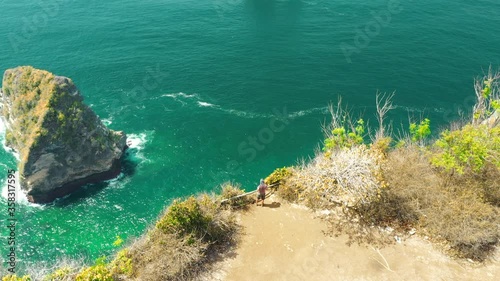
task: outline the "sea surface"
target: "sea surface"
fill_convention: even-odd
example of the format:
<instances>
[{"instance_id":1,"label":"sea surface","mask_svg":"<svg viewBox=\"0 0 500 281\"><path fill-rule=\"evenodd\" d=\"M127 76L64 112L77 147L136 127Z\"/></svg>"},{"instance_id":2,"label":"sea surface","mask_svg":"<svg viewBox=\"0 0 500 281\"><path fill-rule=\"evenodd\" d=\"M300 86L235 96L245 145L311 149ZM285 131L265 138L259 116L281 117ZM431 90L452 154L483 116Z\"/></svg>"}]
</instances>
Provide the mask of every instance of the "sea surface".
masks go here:
<instances>
[{"instance_id":1,"label":"sea surface","mask_svg":"<svg viewBox=\"0 0 500 281\"><path fill-rule=\"evenodd\" d=\"M323 141L322 124L329 121L328 104L337 102L339 95L356 115L361 114L375 127L375 96L377 92L395 92L394 109L389 116L393 122L395 134L408 129L408 119L430 118L434 134L458 117L458 112L468 112L474 101L473 78L500 64L500 1L496 0L369 0L205 0L109 0L105 1L49 0L0 0L0 72L21 65L29 65L71 78L79 88L87 103L111 129L126 131L132 144L125 159L123 172L118 179L86 187L79 192L48 205L21 204L16 211L16 251L19 270L41 264L48 266L63 258L91 261L102 255L111 255L118 249L112 245L118 235L128 242L142 234L174 198L201 192L218 192L223 181L234 181L249 190L275 169L312 157ZM15 155L0 147L0 176L3 196L0 201L3 237L7 236L6 171L16 167ZM1 239L0 246L2 261L6 260L8 249L7 240ZM6 129L0 125L2 142Z\"/></svg>"}]
</instances>

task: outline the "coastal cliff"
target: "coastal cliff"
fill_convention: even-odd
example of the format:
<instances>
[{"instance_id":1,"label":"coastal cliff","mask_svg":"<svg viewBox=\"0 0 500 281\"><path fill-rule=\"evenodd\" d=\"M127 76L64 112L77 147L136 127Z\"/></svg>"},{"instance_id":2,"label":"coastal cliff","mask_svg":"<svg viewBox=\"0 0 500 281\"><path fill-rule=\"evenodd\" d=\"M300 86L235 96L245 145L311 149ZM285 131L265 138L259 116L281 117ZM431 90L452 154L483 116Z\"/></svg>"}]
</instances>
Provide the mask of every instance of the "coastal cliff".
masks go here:
<instances>
[{"instance_id":1,"label":"coastal cliff","mask_svg":"<svg viewBox=\"0 0 500 281\"><path fill-rule=\"evenodd\" d=\"M0 100L2 107L0 114L7 126L5 139L6 145L17 151L20 158L18 168L22 179L21 183L22 189L26 191L29 201L39 203L46 203L75 191L83 185L113 178L119 174L121 168L120 159L126 147L126 136L122 131L117 132L107 128L90 108L83 103L83 98L70 78L55 75L43 70L39 70L29 66L23 66L5 71L0 92Z\"/></svg>"}]
</instances>

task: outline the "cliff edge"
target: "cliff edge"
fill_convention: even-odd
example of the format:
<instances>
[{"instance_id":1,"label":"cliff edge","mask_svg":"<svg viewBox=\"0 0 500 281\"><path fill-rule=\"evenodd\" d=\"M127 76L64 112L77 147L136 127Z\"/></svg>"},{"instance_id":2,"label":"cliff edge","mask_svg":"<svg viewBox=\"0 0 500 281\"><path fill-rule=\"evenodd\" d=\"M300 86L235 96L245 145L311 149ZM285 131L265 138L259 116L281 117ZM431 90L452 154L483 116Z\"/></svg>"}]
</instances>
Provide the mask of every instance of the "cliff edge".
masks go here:
<instances>
[{"instance_id":1,"label":"cliff edge","mask_svg":"<svg viewBox=\"0 0 500 281\"><path fill-rule=\"evenodd\" d=\"M122 131L118 132L108 129L91 109L83 103L83 98L71 79L53 74L43 70L39 70L29 66L23 66L5 71L0 92L0 101L2 105L0 115L7 126L5 139L6 145L19 152L20 160L18 167L22 179L21 183L22 189L26 191L29 201L39 203L46 203L75 191L83 185L113 178L119 174L121 168L120 159L126 147L126 136Z\"/></svg>"}]
</instances>

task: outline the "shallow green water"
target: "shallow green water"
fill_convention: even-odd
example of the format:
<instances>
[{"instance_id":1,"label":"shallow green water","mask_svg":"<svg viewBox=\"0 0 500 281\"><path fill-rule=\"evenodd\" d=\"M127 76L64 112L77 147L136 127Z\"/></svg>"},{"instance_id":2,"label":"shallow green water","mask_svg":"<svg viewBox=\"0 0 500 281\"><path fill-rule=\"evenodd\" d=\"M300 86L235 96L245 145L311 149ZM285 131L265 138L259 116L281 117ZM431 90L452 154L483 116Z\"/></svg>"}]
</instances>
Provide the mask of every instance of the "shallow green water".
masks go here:
<instances>
[{"instance_id":1,"label":"shallow green water","mask_svg":"<svg viewBox=\"0 0 500 281\"><path fill-rule=\"evenodd\" d=\"M19 267L42 261L50 263L61 257L94 259L100 255L112 253L116 234L128 239L141 234L173 198L203 191L215 191L221 182L233 180L250 189L275 168L295 163L297 159L311 156L322 140L321 125L328 117L325 111L327 104L342 95L345 102L369 118L373 116L376 91L398 92L394 101L398 108L389 116L398 124L410 115L430 117L435 130L455 118L458 109L467 110L471 105L472 79L491 65L500 66L500 2L495 0L465 1L424 0L420 1L233 0L191 1L182 0L106 1L44 0L45 6L31 0L0 1L0 71L20 65L30 65L72 78L96 113L113 129L126 131L135 142L126 159L124 173L117 180L88 187L80 192L48 206L23 205L17 214L19 222L17 231ZM0 176L15 165L15 157L0 148ZM284 120L274 117L276 110L289 117ZM2 258L7 254L7 243L1 242ZM7 219L6 211L0 211L1 220ZM254 149L249 138L258 138ZM382 15L381 23L376 22L377 15ZM7 205L3 197L0 206Z\"/></svg>"}]
</instances>

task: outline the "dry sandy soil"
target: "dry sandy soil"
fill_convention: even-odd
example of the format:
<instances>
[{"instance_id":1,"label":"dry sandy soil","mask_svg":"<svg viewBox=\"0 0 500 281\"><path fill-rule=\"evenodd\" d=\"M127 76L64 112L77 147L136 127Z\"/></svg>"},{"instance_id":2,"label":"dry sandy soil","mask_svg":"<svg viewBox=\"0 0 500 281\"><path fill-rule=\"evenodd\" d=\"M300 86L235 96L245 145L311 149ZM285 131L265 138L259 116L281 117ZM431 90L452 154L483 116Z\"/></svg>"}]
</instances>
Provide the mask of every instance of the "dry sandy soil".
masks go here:
<instances>
[{"instance_id":1,"label":"dry sandy soil","mask_svg":"<svg viewBox=\"0 0 500 281\"><path fill-rule=\"evenodd\" d=\"M431 243L415 235L405 241L381 249L379 253L370 246L346 245L347 237L329 237L324 235L325 223L315 217L313 213L306 208L281 202L275 197L268 198L264 207L252 206L250 210L239 214L239 219L243 229L242 240L234 251L223 260L215 265L215 270L201 279L206 280L243 281L247 280L258 281L262 280L271 281L284 280L288 281L319 280L500 280L500 263L497 259L479 265L464 261L455 261L433 247Z\"/></svg>"}]
</instances>

